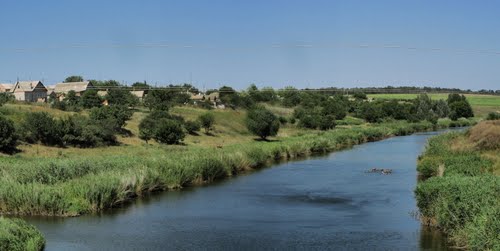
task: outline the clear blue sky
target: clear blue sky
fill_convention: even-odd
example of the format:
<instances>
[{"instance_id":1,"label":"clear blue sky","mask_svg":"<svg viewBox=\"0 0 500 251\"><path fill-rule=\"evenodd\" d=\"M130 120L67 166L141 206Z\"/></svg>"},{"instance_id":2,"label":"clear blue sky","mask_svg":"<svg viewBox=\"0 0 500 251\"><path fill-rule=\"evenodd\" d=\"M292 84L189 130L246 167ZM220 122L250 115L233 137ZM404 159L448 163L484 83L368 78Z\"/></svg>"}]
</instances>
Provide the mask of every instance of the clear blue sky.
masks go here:
<instances>
[{"instance_id":1,"label":"clear blue sky","mask_svg":"<svg viewBox=\"0 0 500 251\"><path fill-rule=\"evenodd\" d=\"M213 88L226 84L241 89L252 83L280 88L290 84L301 88L403 85L454 87L468 89L500 89L500 1L322 1L264 0L256 1L206 0L192 1L122 0L118 1L90 0L81 1L71 0L31 1L16 0L0 2L0 83L22 79L43 79L49 84L63 80L68 75L82 75L87 79L114 79L130 83L144 80L157 84L191 82L200 87Z\"/></svg>"}]
</instances>

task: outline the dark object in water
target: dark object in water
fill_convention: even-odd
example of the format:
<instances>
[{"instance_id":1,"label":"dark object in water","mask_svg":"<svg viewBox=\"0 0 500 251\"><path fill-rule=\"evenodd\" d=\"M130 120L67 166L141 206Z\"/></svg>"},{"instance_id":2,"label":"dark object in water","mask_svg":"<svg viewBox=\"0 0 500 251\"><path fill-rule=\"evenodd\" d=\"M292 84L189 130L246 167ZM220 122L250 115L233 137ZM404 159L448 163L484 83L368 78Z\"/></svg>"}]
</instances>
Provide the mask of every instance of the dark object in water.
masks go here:
<instances>
[{"instance_id":1,"label":"dark object in water","mask_svg":"<svg viewBox=\"0 0 500 251\"><path fill-rule=\"evenodd\" d=\"M364 172L371 173L379 173L387 175L388 174L392 174L392 169L373 168L367 171Z\"/></svg>"}]
</instances>

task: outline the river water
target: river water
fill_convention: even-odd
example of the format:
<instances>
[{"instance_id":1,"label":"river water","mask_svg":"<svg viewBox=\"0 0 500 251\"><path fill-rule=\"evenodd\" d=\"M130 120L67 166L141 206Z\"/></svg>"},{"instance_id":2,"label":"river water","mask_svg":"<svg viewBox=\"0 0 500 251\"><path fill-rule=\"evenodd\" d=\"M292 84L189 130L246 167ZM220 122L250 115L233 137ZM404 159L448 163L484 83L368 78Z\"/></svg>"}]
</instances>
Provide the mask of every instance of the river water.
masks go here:
<instances>
[{"instance_id":1,"label":"river water","mask_svg":"<svg viewBox=\"0 0 500 251\"><path fill-rule=\"evenodd\" d=\"M29 222L36 225L45 235L47 242L46 250L352 250L447 250L444 237L437 232L423 227L412 215L417 210L413 192L417 182L416 159L423 150L428 138L438 133L433 132L393 138L357 146L351 149L304 160L279 164L275 166L203 187L190 188L182 191L166 192L133 202L129 205L98 215L90 215L74 218L27 218ZM394 169L390 175L364 172L374 167Z\"/></svg>"}]
</instances>

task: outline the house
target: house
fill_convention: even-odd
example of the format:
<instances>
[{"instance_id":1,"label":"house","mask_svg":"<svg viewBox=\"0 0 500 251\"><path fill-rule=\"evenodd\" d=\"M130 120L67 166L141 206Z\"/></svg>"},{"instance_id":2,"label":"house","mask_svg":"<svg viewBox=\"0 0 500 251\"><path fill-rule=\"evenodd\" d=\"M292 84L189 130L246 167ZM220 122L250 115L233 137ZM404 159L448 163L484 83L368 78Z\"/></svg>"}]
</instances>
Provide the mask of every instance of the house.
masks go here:
<instances>
[{"instance_id":1,"label":"house","mask_svg":"<svg viewBox=\"0 0 500 251\"><path fill-rule=\"evenodd\" d=\"M11 92L14 87L14 85L13 84L5 83L0 83L0 93Z\"/></svg>"},{"instance_id":2,"label":"house","mask_svg":"<svg viewBox=\"0 0 500 251\"><path fill-rule=\"evenodd\" d=\"M20 101L33 102L46 102L47 96L47 90L41 81L18 81L15 85L13 91L16 100Z\"/></svg>"},{"instance_id":3,"label":"house","mask_svg":"<svg viewBox=\"0 0 500 251\"><path fill-rule=\"evenodd\" d=\"M53 91L56 95L58 97L61 99L71 91L75 92L76 96L81 96L86 90L94 88L92 84L88 81L85 81L81 82L73 82L57 83L55 86Z\"/></svg>"},{"instance_id":4,"label":"house","mask_svg":"<svg viewBox=\"0 0 500 251\"><path fill-rule=\"evenodd\" d=\"M190 93L190 100L192 100L195 104L199 101L201 101L205 100L205 96L204 95L200 93L196 94Z\"/></svg>"},{"instance_id":5,"label":"house","mask_svg":"<svg viewBox=\"0 0 500 251\"><path fill-rule=\"evenodd\" d=\"M140 101L144 101L143 100L146 94L146 91L142 90L137 90L139 91L130 91L131 94L139 98Z\"/></svg>"},{"instance_id":6,"label":"house","mask_svg":"<svg viewBox=\"0 0 500 251\"><path fill-rule=\"evenodd\" d=\"M216 102L219 100L219 92L213 92L206 96L206 100Z\"/></svg>"}]
</instances>

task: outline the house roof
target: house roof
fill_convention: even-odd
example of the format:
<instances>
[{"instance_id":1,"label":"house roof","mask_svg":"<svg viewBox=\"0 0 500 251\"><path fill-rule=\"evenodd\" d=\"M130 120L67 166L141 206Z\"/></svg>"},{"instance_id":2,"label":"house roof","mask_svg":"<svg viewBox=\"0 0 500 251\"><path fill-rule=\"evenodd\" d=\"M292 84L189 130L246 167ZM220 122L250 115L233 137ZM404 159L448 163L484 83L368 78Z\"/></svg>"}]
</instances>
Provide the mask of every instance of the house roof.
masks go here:
<instances>
[{"instance_id":1,"label":"house roof","mask_svg":"<svg viewBox=\"0 0 500 251\"><path fill-rule=\"evenodd\" d=\"M46 89L41 82L42 81L18 81L15 86L15 91L22 90L20 91L27 92L31 92L35 90L39 84L42 86L37 88L43 88L45 91Z\"/></svg>"},{"instance_id":2,"label":"house roof","mask_svg":"<svg viewBox=\"0 0 500 251\"><path fill-rule=\"evenodd\" d=\"M54 91L57 93L67 93L70 91L81 92L85 91L89 88L93 88L92 83L91 85L89 81L86 81L82 82L77 82L57 83L55 86L55 87Z\"/></svg>"},{"instance_id":3,"label":"house roof","mask_svg":"<svg viewBox=\"0 0 500 251\"><path fill-rule=\"evenodd\" d=\"M8 90L6 89L12 90L14 88L14 84L6 83L0 83L0 90Z\"/></svg>"},{"instance_id":4,"label":"house roof","mask_svg":"<svg viewBox=\"0 0 500 251\"><path fill-rule=\"evenodd\" d=\"M190 99L193 100L203 100L204 96L203 94L195 94L197 95L192 94L191 95Z\"/></svg>"}]
</instances>

